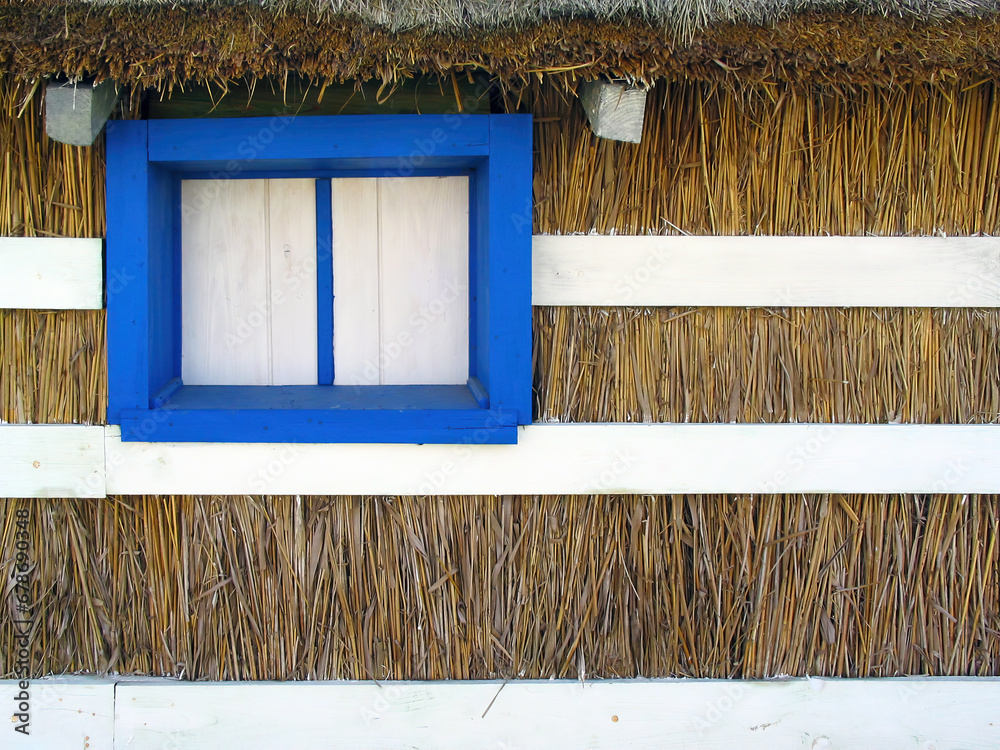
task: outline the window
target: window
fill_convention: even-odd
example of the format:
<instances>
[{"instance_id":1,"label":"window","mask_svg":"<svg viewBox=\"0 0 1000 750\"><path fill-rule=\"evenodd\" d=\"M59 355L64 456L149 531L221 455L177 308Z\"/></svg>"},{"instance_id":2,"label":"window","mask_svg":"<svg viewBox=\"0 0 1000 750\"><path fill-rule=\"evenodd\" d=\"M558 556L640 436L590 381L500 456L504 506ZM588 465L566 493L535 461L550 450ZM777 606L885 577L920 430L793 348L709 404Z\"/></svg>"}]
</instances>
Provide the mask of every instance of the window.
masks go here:
<instances>
[{"instance_id":1,"label":"window","mask_svg":"<svg viewBox=\"0 0 1000 750\"><path fill-rule=\"evenodd\" d=\"M181 379L188 385L462 385L469 380L469 180L465 175L380 178L181 180ZM333 236L332 259L317 247L317 236ZM317 211L316 200L331 200L330 211ZM319 318L332 315L337 326L319 326Z\"/></svg>"},{"instance_id":2,"label":"window","mask_svg":"<svg viewBox=\"0 0 1000 750\"><path fill-rule=\"evenodd\" d=\"M118 280L108 299L109 423L122 425L122 440L260 442L516 442L516 426L531 420L530 322L531 180L530 117L513 115L365 116L186 121L114 122L108 129L108 273Z\"/></svg>"}]
</instances>

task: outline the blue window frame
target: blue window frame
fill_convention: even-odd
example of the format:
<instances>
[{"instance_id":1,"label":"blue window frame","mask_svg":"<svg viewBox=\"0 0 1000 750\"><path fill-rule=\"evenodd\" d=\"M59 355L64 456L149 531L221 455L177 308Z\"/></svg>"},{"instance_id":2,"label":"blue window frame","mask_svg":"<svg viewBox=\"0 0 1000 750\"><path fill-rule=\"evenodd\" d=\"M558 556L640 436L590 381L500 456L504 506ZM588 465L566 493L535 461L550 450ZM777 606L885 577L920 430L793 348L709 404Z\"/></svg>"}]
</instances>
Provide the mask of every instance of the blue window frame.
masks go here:
<instances>
[{"instance_id":1,"label":"blue window frame","mask_svg":"<svg viewBox=\"0 0 1000 750\"><path fill-rule=\"evenodd\" d=\"M121 424L123 441L476 443L515 443L518 425L531 422L531 119L529 115L366 116L138 121L111 122L107 129L107 220L109 424ZM330 211L329 178L344 176L408 176L418 174L467 174L470 178L470 364L468 385L392 386L341 386L332 384L332 300L329 231L317 233L319 352L318 384L314 386L186 386L181 382L180 250L180 179L195 178L317 177L317 226Z\"/></svg>"}]
</instances>

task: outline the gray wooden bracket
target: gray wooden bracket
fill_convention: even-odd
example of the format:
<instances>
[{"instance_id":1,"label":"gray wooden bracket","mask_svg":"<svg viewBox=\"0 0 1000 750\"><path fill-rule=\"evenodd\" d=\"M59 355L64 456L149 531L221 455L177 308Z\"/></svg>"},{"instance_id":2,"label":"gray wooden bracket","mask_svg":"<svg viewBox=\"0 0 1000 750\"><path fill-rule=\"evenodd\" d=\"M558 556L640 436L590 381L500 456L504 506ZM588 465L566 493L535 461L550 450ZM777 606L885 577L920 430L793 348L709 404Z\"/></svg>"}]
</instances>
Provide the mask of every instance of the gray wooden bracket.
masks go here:
<instances>
[{"instance_id":1,"label":"gray wooden bracket","mask_svg":"<svg viewBox=\"0 0 1000 750\"><path fill-rule=\"evenodd\" d=\"M584 83L580 92L580 98L594 134L603 138L634 143L640 143L647 93L645 88L633 86L623 82L613 81L593 81Z\"/></svg>"},{"instance_id":2,"label":"gray wooden bracket","mask_svg":"<svg viewBox=\"0 0 1000 750\"><path fill-rule=\"evenodd\" d=\"M71 145L90 146L102 130L116 103L119 95L114 81L108 80L97 84L90 82L48 82L45 94L45 119L47 135L54 140Z\"/></svg>"}]
</instances>

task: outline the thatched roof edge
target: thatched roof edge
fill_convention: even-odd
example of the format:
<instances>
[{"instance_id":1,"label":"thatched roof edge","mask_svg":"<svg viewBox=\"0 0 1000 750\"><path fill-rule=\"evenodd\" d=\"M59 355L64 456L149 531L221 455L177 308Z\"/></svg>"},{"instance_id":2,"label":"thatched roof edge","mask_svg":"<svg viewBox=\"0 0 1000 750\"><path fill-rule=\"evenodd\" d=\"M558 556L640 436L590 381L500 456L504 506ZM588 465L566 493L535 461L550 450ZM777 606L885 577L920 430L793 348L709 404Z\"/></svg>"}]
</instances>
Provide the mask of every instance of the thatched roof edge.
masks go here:
<instances>
[{"instance_id":1,"label":"thatched roof edge","mask_svg":"<svg viewBox=\"0 0 1000 750\"><path fill-rule=\"evenodd\" d=\"M301 5L280 10L255 4L120 4L96 6L90 3L0 2L0 62L9 73L26 78L91 75L160 88L196 81L299 74L321 81L376 78L391 80L415 74L480 71L512 84L541 75L592 78L602 75L644 80L665 78L746 82L779 81L841 85L995 75L1000 69L1000 14L929 20L838 11L795 13L769 24L732 23L709 26L686 41L639 17L554 19L519 28L393 31L351 16L317 12Z\"/></svg>"},{"instance_id":2,"label":"thatched roof edge","mask_svg":"<svg viewBox=\"0 0 1000 750\"><path fill-rule=\"evenodd\" d=\"M659 28L678 38L690 38L693 33L712 26L732 23L755 24L772 23L798 13L823 12L841 12L918 20L940 20L955 16L976 17L996 12L1000 6L996 0L259 0L254 4L276 13L307 13L313 15L335 15L354 18L366 24L397 32L415 29L434 31L461 32L471 28L487 30L519 30L545 22L575 19L588 19L613 22L628 18L642 21ZM235 8L248 4L246 0L81 0L96 7L128 6L132 7L173 6Z\"/></svg>"}]
</instances>

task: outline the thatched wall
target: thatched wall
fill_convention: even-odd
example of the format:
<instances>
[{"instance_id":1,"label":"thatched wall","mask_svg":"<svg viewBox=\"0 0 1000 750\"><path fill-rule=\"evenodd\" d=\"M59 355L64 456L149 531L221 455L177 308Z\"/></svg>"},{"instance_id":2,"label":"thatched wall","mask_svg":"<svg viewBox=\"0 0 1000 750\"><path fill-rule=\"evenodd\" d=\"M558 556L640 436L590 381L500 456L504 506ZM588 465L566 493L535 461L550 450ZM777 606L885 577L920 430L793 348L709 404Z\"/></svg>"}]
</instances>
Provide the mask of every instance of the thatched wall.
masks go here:
<instances>
[{"instance_id":1,"label":"thatched wall","mask_svg":"<svg viewBox=\"0 0 1000 750\"><path fill-rule=\"evenodd\" d=\"M558 87L534 85L507 101L536 115L535 232L552 232L740 234L1000 234L1000 110L994 82L969 83L861 89L853 94L799 93L784 87L735 90L704 84L661 84L651 96L645 137L639 147L593 138L575 101ZM537 417L565 421L678 421L991 422L1000 419L1000 314L997 310L668 309L538 309L535 315ZM0 317L0 419L12 422L102 422L106 399L102 312L1 312ZM101 150L56 145L40 134L39 95L24 103L31 88L4 83L0 128L7 156L0 168L0 234L102 235L103 229L103 164Z\"/></svg>"},{"instance_id":2,"label":"thatched wall","mask_svg":"<svg viewBox=\"0 0 1000 750\"><path fill-rule=\"evenodd\" d=\"M747 87L701 83L661 83L650 92L643 141L638 146L594 138L575 99L553 86L535 84L521 94L507 97L508 104L532 111L540 121L536 126L535 232L555 232L816 235L998 234L1000 225L1000 101L996 79L977 77L951 84L921 84L804 90L787 84Z\"/></svg>"},{"instance_id":3,"label":"thatched wall","mask_svg":"<svg viewBox=\"0 0 1000 750\"><path fill-rule=\"evenodd\" d=\"M0 545L12 550L14 509L28 507L37 568L32 575L41 606L32 664L37 672L85 669L229 679L343 678L410 679L513 677L673 675L716 677L791 675L1000 674L997 497L918 496L596 497L303 498L133 497L102 501L12 501L0 506ZM9 673L9 614L0 613L0 673Z\"/></svg>"},{"instance_id":4,"label":"thatched wall","mask_svg":"<svg viewBox=\"0 0 1000 750\"><path fill-rule=\"evenodd\" d=\"M996 496L797 496L609 497L556 498L120 498L103 501L0 501L0 555L13 549L15 511L28 509L39 615L32 662L36 673L83 669L235 679L557 676L759 676L777 674L1000 674L1000 598L997 543L1000 502ZM536 113L536 231L743 233L997 233L995 84L968 82L808 94L777 86L735 90L692 83L655 88L642 146L613 144L590 137L575 106L558 88L536 85L520 93L521 106ZM1000 417L999 314L993 310L645 309L538 308L534 316L539 417L566 420L990 422ZM0 417L11 422L101 422L106 396L102 313L0 313ZM3 85L0 234L99 235L102 230L101 151L52 145L39 132L37 105L7 80ZM10 674L12 608L0 609L0 675Z\"/></svg>"},{"instance_id":5,"label":"thatched wall","mask_svg":"<svg viewBox=\"0 0 1000 750\"><path fill-rule=\"evenodd\" d=\"M1000 421L1000 315L993 311L942 309L772 309L708 308L700 309L550 308L535 310L538 419L563 421L730 422L976 423Z\"/></svg>"},{"instance_id":6,"label":"thatched wall","mask_svg":"<svg viewBox=\"0 0 1000 750\"><path fill-rule=\"evenodd\" d=\"M102 138L93 148L77 148L50 141L44 134L41 115L42 89L0 76L0 146L4 155L0 168L0 236L43 236L102 237L104 233L104 166ZM107 385L103 311L70 311L48 312L0 310L0 420L15 423L103 423L107 400Z\"/></svg>"}]
</instances>

